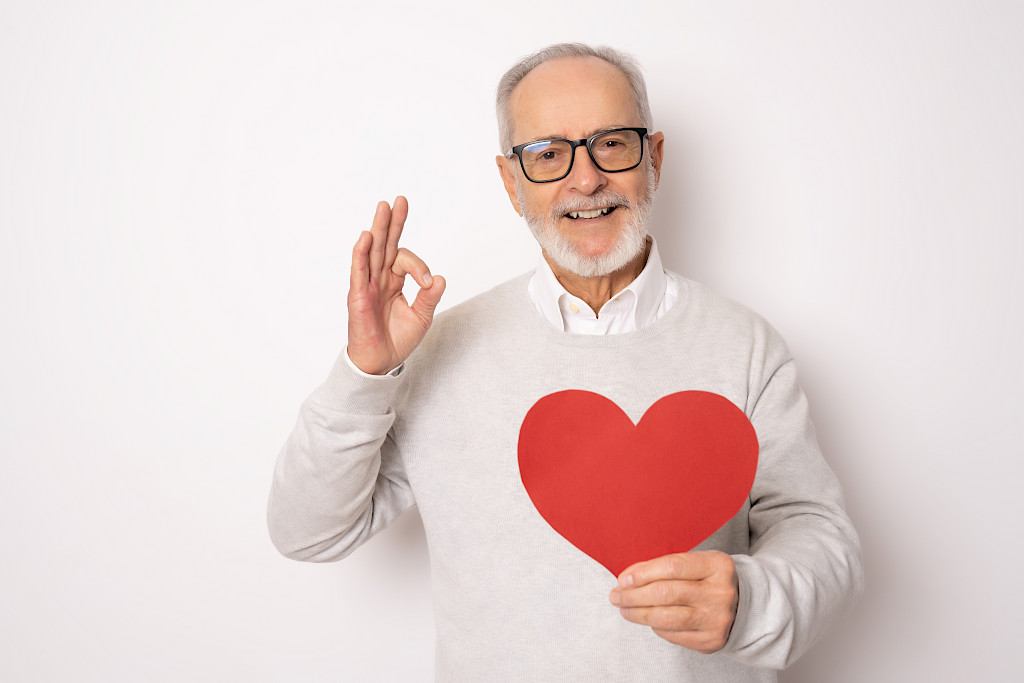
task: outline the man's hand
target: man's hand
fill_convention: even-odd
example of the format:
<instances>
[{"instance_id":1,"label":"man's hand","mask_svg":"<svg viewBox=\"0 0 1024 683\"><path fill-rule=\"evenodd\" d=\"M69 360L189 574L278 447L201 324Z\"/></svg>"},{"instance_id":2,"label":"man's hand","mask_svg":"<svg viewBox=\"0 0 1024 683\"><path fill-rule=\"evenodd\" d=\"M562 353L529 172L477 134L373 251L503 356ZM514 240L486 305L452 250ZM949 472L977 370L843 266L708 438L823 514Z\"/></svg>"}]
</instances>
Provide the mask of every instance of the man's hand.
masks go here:
<instances>
[{"instance_id":1,"label":"man's hand","mask_svg":"<svg viewBox=\"0 0 1024 683\"><path fill-rule=\"evenodd\" d=\"M398 245L408 212L408 201L400 195L395 200L393 209L384 201L378 204L371 229L361 233L353 249L350 288L348 296L348 355L357 368L369 374L385 374L401 364L419 344L431 323L434 311L445 288L445 281L441 276L432 277L426 264L414 254ZM410 307L402 292L405 275L411 275L421 289Z\"/></svg>"},{"instance_id":2,"label":"man's hand","mask_svg":"<svg viewBox=\"0 0 1024 683\"><path fill-rule=\"evenodd\" d=\"M735 616L738 600L738 586L734 562L729 555L713 550L669 555L632 565L620 574L618 586L610 593L610 602L620 608L620 613L626 620L651 627L655 634L671 642L707 655L725 646Z\"/></svg>"}]
</instances>

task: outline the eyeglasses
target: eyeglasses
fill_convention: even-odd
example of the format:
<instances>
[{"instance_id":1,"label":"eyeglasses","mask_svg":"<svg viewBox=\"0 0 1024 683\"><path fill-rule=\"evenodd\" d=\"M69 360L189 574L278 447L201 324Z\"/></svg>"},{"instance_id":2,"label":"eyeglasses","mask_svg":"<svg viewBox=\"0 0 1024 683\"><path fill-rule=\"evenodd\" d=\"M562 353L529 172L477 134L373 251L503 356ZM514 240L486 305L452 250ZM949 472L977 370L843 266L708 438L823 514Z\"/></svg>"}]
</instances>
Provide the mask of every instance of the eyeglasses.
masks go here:
<instances>
[{"instance_id":1,"label":"eyeglasses","mask_svg":"<svg viewBox=\"0 0 1024 683\"><path fill-rule=\"evenodd\" d=\"M559 139L547 139L530 142L514 146L508 155L517 155L524 174L529 181L536 183L554 182L565 178L571 170L574 161L576 148L583 145L597 168L605 172L621 172L636 168L643 159L643 141L649 131L645 128L621 128L598 133L586 139L575 140Z\"/></svg>"}]
</instances>

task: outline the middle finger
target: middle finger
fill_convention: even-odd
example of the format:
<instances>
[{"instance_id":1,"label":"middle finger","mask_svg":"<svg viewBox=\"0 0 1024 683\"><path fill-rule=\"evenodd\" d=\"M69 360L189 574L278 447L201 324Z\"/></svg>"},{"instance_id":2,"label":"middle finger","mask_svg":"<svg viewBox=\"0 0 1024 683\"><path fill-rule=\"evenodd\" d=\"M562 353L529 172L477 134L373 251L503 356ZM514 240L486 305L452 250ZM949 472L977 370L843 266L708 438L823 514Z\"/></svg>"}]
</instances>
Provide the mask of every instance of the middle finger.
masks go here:
<instances>
[{"instance_id":1,"label":"middle finger","mask_svg":"<svg viewBox=\"0 0 1024 683\"><path fill-rule=\"evenodd\" d=\"M387 202L381 201L377 206L370 232L372 241L369 253L370 280L376 281L381 278L385 257L389 223L391 216L391 209Z\"/></svg>"}]
</instances>

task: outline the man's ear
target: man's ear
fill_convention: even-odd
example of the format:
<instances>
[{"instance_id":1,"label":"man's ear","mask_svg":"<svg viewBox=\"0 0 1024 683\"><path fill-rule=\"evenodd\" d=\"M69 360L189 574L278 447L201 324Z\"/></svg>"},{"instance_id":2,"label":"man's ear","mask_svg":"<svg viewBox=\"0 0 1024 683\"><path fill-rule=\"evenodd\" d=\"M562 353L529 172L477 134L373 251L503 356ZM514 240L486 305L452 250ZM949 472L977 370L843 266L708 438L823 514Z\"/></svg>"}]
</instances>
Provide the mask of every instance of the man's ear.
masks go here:
<instances>
[{"instance_id":1,"label":"man's ear","mask_svg":"<svg viewBox=\"0 0 1024 683\"><path fill-rule=\"evenodd\" d=\"M516 180L511 160L504 156L498 155L496 161L500 175L510 201L517 214L522 215L522 210L519 204L516 184Z\"/></svg>"},{"instance_id":2,"label":"man's ear","mask_svg":"<svg viewBox=\"0 0 1024 683\"><path fill-rule=\"evenodd\" d=\"M657 132L650 135L648 143L651 162L654 167L656 188L660 181L660 172L663 161L664 141L664 134L661 132Z\"/></svg>"}]
</instances>

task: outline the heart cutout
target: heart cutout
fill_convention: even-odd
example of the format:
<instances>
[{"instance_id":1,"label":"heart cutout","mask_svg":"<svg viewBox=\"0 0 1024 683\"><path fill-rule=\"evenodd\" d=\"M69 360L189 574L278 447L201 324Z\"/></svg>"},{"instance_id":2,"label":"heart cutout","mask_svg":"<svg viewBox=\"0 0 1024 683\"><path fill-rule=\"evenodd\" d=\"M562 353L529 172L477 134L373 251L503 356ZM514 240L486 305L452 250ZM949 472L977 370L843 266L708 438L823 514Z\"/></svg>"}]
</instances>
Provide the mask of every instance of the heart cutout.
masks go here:
<instances>
[{"instance_id":1,"label":"heart cutout","mask_svg":"<svg viewBox=\"0 0 1024 683\"><path fill-rule=\"evenodd\" d=\"M537 510L553 529L616 576L633 563L690 550L708 538L740 510L754 483L759 447L755 431L744 413L724 396L704 391L683 391L666 396L653 403L636 426L613 401L597 393L571 389L542 397L528 412L519 431L518 458L522 483Z\"/></svg>"}]
</instances>

